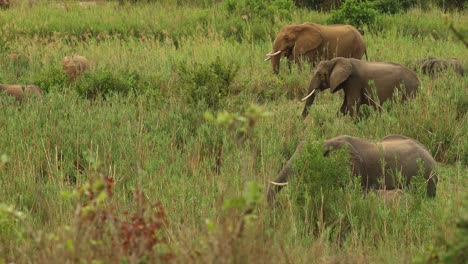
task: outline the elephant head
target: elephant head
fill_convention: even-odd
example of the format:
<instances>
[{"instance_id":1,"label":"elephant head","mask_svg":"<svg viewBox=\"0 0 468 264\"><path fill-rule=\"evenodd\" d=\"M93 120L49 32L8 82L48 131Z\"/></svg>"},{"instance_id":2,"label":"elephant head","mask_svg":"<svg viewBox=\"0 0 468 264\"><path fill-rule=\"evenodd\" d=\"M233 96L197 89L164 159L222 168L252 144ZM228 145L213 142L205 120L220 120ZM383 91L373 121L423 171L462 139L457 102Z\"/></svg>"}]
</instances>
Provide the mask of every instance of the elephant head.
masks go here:
<instances>
[{"instance_id":1,"label":"elephant head","mask_svg":"<svg viewBox=\"0 0 468 264\"><path fill-rule=\"evenodd\" d=\"M273 71L277 75L279 72L280 60L282 57L295 58L315 49L323 42L323 38L319 30L317 30L313 24L302 24L298 25L290 25L284 26L275 39L273 45L273 51L265 55L268 57L264 60L271 60Z\"/></svg>"},{"instance_id":2,"label":"elephant head","mask_svg":"<svg viewBox=\"0 0 468 264\"><path fill-rule=\"evenodd\" d=\"M330 88L332 93L336 92L341 88L340 86L343 82L347 80L351 73L353 68L351 64L348 59L342 58L336 58L332 60L323 61L319 63L310 82L308 90L309 91L308 95L303 98L302 101L306 100L305 106L302 113L302 117L305 118L308 114L309 108L313 103L318 92Z\"/></svg>"}]
</instances>

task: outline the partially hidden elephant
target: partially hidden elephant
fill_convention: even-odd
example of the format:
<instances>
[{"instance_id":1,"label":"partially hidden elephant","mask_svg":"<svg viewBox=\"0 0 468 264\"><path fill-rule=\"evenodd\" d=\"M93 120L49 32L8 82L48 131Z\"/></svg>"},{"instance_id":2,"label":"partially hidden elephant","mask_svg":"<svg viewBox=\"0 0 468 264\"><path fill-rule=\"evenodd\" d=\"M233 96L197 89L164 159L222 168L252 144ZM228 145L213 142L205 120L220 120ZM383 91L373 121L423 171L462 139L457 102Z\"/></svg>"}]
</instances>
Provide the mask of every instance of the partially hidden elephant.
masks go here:
<instances>
[{"instance_id":1,"label":"partially hidden elephant","mask_svg":"<svg viewBox=\"0 0 468 264\"><path fill-rule=\"evenodd\" d=\"M62 66L65 73L71 82L77 79L82 76L84 72L90 70L91 66L91 64L88 59L83 56L79 55L74 55L70 56L67 56L63 58L62 62Z\"/></svg>"},{"instance_id":2,"label":"partially hidden elephant","mask_svg":"<svg viewBox=\"0 0 468 264\"><path fill-rule=\"evenodd\" d=\"M427 58L423 59L417 63L416 67L420 67L419 68L422 74L428 75L432 77L436 77L438 75L442 72L451 69L460 76L464 76L464 68L462 62L459 60L454 58L448 59L444 59L432 57Z\"/></svg>"},{"instance_id":3,"label":"partially hidden elephant","mask_svg":"<svg viewBox=\"0 0 468 264\"><path fill-rule=\"evenodd\" d=\"M321 61L317 67L313 75L308 88L309 93L301 101L306 101L301 117L306 118L318 92L330 88L333 94L342 89L344 92L344 100L340 110L343 115L349 114L352 116L359 114L359 109L362 104L369 105L380 110L383 103L391 98L398 93L402 94L402 100L415 97L420 83L415 73L404 66L393 62L368 62L350 58L337 57L331 60Z\"/></svg>"},{"instance_id":4,"label":"partially hidden elephant","mask_svg":"<svg viewBox=\"0 0 468 264\"><path fill-rule=\"evenodd\" d=\"M0 92L6 92L6 94L13 96L17 101L21 102L24 98L24 97L32 94L33 95L40 97L42 97L43 93L43 92L38 86L31 84L27 85L13 84L0 84Z\"/></svg>"},{"instance_id":5,"label":"partially hidden elephant","mask_svg":"<svg viewBox=\"0 0 468 264\"><path fill-rule=\"evenodd\" d=\"M343 135L324 141L324 156L328 156L336 150L346 147L349 154L350 164L343 164L343 166L351 166L351 171L353 176L361 176L361 186L366 192L373 189L378 190L391 190L400 189L399 183L395 178L396 173L401 173L403 186L408 186L412 178L421 174L427 182L426 194L430 197L436 196L436 186L438 181L438 177L434 170L437 163L427 149L419 142L414 139L401 135L389 135L383 138L379 141L372 141L365 139ZM274 181L270 182L266 195L268 203L272 205L276 195L283 187L287 185L288 179L295 174L293 165L303 151L306 141L301 141L298 145L295 152L287 163L282 169Z\"/></svg>"},{"instance_id":6,"label":"partially hidden elephant","mask_svg":"<svg viewBox=\"0 0 468 264\"><path fill-rule=\"evenodd\" d=\"M280 59L285 56L288 60L288 65L291 69L291 62L296 63L301 70L301 59L311 62L314 66L321 60L326 60L338 57L343 57L361 59L365 53L367 58L365 41L362 35L357 29L350 25L334 25L328 26L312 23L287 25L283 27L274 40L272 52L266 54L267 58L264 60L271 60L274 74L278 74L280 67Z\"/></svg>"}]
</instances>

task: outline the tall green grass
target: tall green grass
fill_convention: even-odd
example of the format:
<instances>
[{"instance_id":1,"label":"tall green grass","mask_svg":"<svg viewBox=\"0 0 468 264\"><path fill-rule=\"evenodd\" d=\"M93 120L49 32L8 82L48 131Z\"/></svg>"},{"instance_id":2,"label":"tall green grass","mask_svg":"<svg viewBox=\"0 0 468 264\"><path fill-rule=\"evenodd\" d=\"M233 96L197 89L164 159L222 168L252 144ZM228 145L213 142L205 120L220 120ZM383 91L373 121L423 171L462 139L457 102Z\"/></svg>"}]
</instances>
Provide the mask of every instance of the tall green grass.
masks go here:
<instances>
[{"instance_id":1,"label":"tall green grass","mask_svg":"<svg viewBox=\"0 0 468 264\"><path fill-rule=\"evenodd\" d=\"M151 261L166 261L159 256L171 256L176 262L345 262L408 263L420 253L423 259L432 251L444 252L441 236L447 241L456 241L455 221L466 216L468 127L465 103L467 78L448 72L435 80L417 73L422 85L417 98L404 104L388 104L381 113L370 110L366 119L357 121L336 115L342 100L342 94L323 93L318 96L309 116L304 122L300 116L303 105L298 99L304 95L311 76L309 66L300 73L294 65L289 73L284 60L280 76L273 76L270 64L263 61L264 55L271 51L271 40L282 25L292 22L325 22L328 14L299 10L292 15L292 21L252 22L226 13L218 4L207 8L179 7L167 4L140 5L121 8L110 4L88 9L72 6L65 10L41 6L14 8L2 12L0 79L3 83L36 83L47 92L42 99L31 98L21 105L4 95L0 95L0 156L0 204L14 207L0 207L0 260L5 262L78 261L115 261L111 255L136 261L113 243L123 242L114 233L96 228L101 224L118 233L135 208L155 209L142 201L160 202L165 210L165 225L156 230L168 241L144 252ZM441 164L437 197L433 200L418 199L416 195L409 194L409 200L389 205L373 194L364 200L354 185L336 191L332 182L319 184L323 175L348 176L342 168L331 168L335 163L320 156L320 141L342 134L378 139L393 132L410 136L424 144ZM365 33L370 61L394 61L411 67L416 59L430 56L458 58L467 64L466 47L448 33L440 11L423 12L415 9L408 14L382 17L383 30L377 34ZM234 235L236 227L245 218L239 208L225 208L222 204L243 195L246 182L252 182L263 188L278 172L294 151L298 142L306 137L314 142L302 161L304 172L279 195L279 208L271 209L260 203L248 218L240 238ZM252 103L261 105L272 116L252 122L253 131L243 141L237 126L219 126L204 119L205 111L225 110L243 116ZM69 83L62 75L60 62L63 57L72 54L84 55L92 61L94 69L76 83ZM74 190L86 190L86 182L96 182L105 177L114 179L113 195L100 202L72 194ZM76 214L80 207L93 202L96 213L115 217L116 221L95 222L82 229L83 220ZM86 92L100 87L124 87L125 93L109 93L87 99ZM460 28L467 27L466 13L449 14ZM136 232L131 237L142 243L146 237ZM83 241L79 239L85 233L93 238ZM313 178L306 179L307 171L316 173ZM324 207L329 214L321 219ZM320 186L331 188L320 193ZM13 58L11 51L23 56Z\"/></svg>"}]
</instances>

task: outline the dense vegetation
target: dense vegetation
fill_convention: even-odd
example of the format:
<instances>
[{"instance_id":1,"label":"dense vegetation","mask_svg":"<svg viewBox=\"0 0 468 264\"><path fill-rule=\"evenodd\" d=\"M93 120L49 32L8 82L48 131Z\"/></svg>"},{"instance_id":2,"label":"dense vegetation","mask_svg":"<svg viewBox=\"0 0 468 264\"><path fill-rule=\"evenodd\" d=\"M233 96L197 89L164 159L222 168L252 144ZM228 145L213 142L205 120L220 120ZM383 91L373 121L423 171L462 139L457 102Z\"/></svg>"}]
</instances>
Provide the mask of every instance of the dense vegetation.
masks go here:
<instances>
[{"instance_id":1,"label":"dense vegetation","mask_svg":"<svg viewBox=\"0 0 468 264\"><path fill-rule=\"evenodd\" d=\"M162 1L134 5L112 2L83 7L74 2L58 3L16 4L0 12L0 83L35 83L46 92L43 98L30 98L21 105L5 95L0 95L0 187L0 263L61 263L65 262L108 263L200 262L271 263L281 262L304 263L324 262L391 263L465 263L467 242L468 133L467 96L467 76L461 77L450 70L434 80L418 72L422 85L417 99L405 104L385 104L382 113L367 109L367 118L358 121L336 115L343 94L322 93L317 99L308 118L304 122L300 116L303 105L298 99L304 95L310 78L310 67L300 72L293 66L291 74L283 61L281 75L273 76L271 65L262 59L271 49L272 40L283 25L307 21L326 24L333 15L299 8L281 0L266 13L251 11L263 1L225 1L217 4L183 5L185 1ZM364 198L347 170L339 166L346 158L342 154L328 160L322 156L320 141L342 134L378 139L393 132L413 137L425 145L440 164L437 198L428 200L421 195L417 183L406 190L407 196L398 202L389 204L372 194ZM413 67L415 60L429 56L460 59L467 65L467 49L447 28L451 22L463 34L467 33L468 21L465 11L444 12L432 5L428 10L411 9L404 13L375 13L377 24L363 24L370 61L391 61ZM278 207L271 209L264 204L263 193L266 185L278 172L304 137L311 139L306 152L297 165L299 175L279 196ZM82 54L93 62L93 69L76 82L68 82L59 62L69 54ZM243 214L253 208L252 214Z\"/></svg>"}]
</instances>

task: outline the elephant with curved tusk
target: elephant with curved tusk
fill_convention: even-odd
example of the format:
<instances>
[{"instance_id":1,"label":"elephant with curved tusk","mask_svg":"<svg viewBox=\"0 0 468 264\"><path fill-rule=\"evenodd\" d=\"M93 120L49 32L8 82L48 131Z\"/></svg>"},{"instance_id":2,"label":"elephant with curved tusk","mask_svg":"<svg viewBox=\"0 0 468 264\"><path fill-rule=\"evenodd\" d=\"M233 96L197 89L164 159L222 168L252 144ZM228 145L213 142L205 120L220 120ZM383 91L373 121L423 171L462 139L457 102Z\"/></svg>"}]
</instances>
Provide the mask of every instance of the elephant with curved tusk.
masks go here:
<instances>
[{"instance_id":1,"label":"elephant with curved tusk","mask_svg":"<svg viewBox=\"0 0 468 264\"><path fill-rule=\"evenodd\" d=\"M309 84L309 94L301 100L306 101L302 114L303 119L307 117L310 107L313 103L318 92L330 88L332 93L334 93L342 89L344 92L344 100L340 110L343 115L348 114L354 115L359 113L360 105L365 104L370 105L377 109L381 109L381 104L390 99L399 91L402 95L402 100L415 97L419 86L419 80L414 72L407 68L399 64L390 62L368 62L350 58L344 58L341 57L330 60L326 60L319 63Z\"/></svg>"},{"instance_id":2,"label":"elephant with curved tusk","mask_svg":"<svg viewBox=\"0 0 468 264\"><path fill-rule=\"evenodd\" d=\"M319 61L323 59L331 59L337 57L344 57L360 59L366 52L366 45L363 37L357 29L350 25L334 25L328 26L312 23L285 25L278 34L273 44L273 51L267 54L265 61L271 60L274 74L279 74L280 59L287 56L289 68L291 67L291 62L296 63L301 70L301 59L307 60L314 65Z\"/></svg>"},{"instance_id":3,"label":"elephant with curved tusk","mask_svg":"<svg viewBox=\"0 0 468 264\"><path fill-rule=\"evenodd\" d=\"M401 173L404 185L408 186L412 178L422 173L427 185L426 192L429 197L434 197L436 193L436 187L438 180L437 176L433 170L437 163L427 149L419 142L411 138L400 135L389 135L383 138L379 141L370 141L365 139L344 135L342 135L325 141L324 146L324 156L328 156L335 151L346 146L349 153L352 176L361 176L361 186L366 192L371 189L382 190L393 190L401 187L395 178L396 173ZM288 185L288 179L295 174L293 167L294 163L303 151L306 141L301 141L290 159L280 172L274 181L270 182L266 195L268 203L272 205L276 195L282 188ZM347 163L342 166L349 166Z\"/></svg>"},{"instance_id":4,"label":"elephant with curved tusk","mask_svg":"<svg viewBox=\"0 0 468 264\"><path fill-rule=\"evenodd\" d=\"M38 86L30 84L31 85L10 84L0 84L0 92L6 92L6 94L13 96L17 101L21 102L25 96L33 94L39 97L43 96L43 92Z\"/></svg>"}]
</instances>

